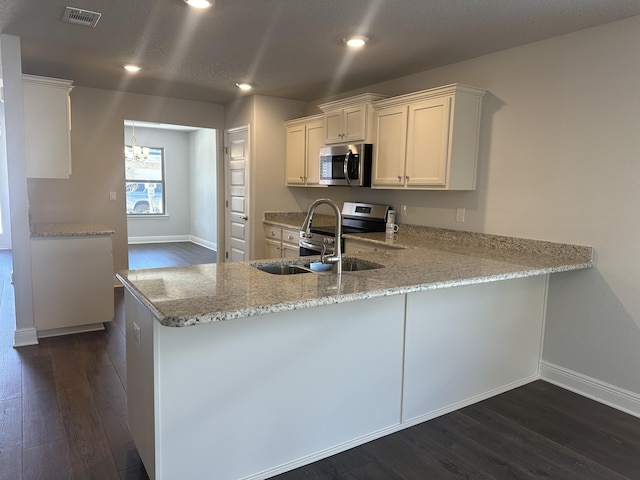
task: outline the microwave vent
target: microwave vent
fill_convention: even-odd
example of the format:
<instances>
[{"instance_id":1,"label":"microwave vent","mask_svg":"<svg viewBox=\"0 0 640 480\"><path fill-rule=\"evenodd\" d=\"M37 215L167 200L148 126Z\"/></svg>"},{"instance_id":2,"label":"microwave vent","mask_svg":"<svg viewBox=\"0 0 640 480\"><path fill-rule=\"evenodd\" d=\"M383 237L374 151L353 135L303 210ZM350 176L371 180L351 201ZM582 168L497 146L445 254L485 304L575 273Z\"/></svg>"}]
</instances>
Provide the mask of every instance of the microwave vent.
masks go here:
<instances>
[{"instance_id":1,"label":"microwave vent","mask_svg":"<svg viewBox=\"0 0 640 480\"><path fill-rule=\"evenodd\" d=\"M66 6L64 12L63 19L64 22L94 28L101 16L101 13L91 11L73 7Z\"/></svg>"}]
</instances>

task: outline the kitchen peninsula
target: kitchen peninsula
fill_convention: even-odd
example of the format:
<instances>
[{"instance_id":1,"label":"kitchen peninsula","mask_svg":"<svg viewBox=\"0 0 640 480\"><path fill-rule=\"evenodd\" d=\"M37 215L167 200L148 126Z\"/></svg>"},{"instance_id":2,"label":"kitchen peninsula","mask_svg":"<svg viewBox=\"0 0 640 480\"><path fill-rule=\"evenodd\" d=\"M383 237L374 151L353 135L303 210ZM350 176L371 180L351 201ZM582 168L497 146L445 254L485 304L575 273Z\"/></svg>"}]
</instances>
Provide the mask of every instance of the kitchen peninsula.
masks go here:
<instances>
[{"instance_id":1,"label":"kitchen peninsula","mask_svg":"<svg viewBox=\"0 0 640 480\"><path fill-rule=\"evenodd\" d=\"M192 478L241 479L264 479L475 402L538 378L549 274L591 267L591 248L522 239L402 225L397 238L387 241L383 233L357 235L357 240L394 247L375 254L358 254L359 259L380 264L381 268L335 275L328 272L278 276L258 270L250 262L130 271L118 274L126 288L127 380L130 430L151 479L178 478L187 470ZM257 263L290 263L291 258Z\"/></svg>"}]
</instances>

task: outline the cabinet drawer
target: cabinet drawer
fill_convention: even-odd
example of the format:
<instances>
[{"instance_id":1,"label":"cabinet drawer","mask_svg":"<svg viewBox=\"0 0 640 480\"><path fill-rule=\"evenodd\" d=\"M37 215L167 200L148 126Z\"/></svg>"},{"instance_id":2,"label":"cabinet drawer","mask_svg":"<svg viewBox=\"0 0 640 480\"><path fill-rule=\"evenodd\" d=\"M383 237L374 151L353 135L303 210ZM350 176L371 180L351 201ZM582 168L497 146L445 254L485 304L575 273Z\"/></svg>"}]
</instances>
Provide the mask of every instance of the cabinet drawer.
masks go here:
<instances>
[{"instance_id":1,"label":"cabinet drawer","mask_svg":"<svg viewBox=\"0 0 640 480\"><path fill-rule=\"evenodd\" d=\"M279 241L283 240L282 239L282 228L274 226L270 226L266 225L265 227L264 225L264 235L266 239L271 239Z\"/></svg>"},{"instance_id":2,"label":"cabinet drawer","mask_svg":"<svg viewBox=\"0 0 640 480\"><path fill-rule=\"evenodd\" d=\"M300 237L300 230L288 229L282 229L282 242L292 244L298 246Z\"/></svg>"}]
</instances>

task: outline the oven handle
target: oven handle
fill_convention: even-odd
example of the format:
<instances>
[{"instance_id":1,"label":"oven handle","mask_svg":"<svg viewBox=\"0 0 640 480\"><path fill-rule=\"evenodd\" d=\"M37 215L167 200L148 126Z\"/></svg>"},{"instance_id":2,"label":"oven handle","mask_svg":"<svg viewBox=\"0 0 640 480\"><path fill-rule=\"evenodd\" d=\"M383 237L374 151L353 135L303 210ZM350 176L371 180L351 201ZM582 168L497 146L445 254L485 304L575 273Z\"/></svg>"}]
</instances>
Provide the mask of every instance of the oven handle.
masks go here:
<instances>
[{"instance_id":1,"label":"oven handle","mask_svg":"<svg viewBox=\"0 0 640 480\"><path fill-rule=\"evenodd\" d=\"M346 181L349 186L351 186L351 180L349 176L349 162L352 156L352 152L350 148L345 156L343 170L344 168L344 174Z\"/></svg>"}]
</instances>

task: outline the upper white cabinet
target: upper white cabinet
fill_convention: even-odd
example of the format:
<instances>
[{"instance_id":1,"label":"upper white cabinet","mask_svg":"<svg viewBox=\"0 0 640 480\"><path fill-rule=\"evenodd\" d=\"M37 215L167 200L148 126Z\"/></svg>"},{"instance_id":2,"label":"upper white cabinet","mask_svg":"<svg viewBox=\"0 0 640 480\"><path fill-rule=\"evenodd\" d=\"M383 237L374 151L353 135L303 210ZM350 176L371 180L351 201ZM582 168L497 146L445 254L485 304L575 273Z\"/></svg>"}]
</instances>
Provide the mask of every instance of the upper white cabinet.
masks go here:
<instances>
[{"instance_id":1,"label":"upper white cabinet","mask_svg":"<svg viewBox=\"0 0 640 480\"><path fill-rule=\"evenodd\" d=\"M22 80L25 129L25 141L27 172L27 177L34 178L69 178L71 171L70 131L71 127L70 108L70 92L73 87L71 81L23 74Z\"/></svg>"},{"instance_id":2,"label":"upper white cabinet","mask_svg":"<svg viewBox=\"0 0 640 480\"><path fill-rule=\"evenodd\" d=\"M372 188L389 188L439 190L474 190L475 186L482 98L486 90L458 84L446 86L382 100L374 104L375 147L372 184Z\"/></svg>"},{"instance_id":3,"label":"upper white cabinet","mask_svg":"<svg viewBox=\"0 0 640 480\"><path fill-rule=\"evenodd\" d=\"M324 143L330 144L356 142L363 141L370 144L372 140L372 122L373 110L372 106L373 102L386 98L386 96L368 93L323 104L317 106L324 112Z\"/></svg>"},{"instance_id":4,"label":"upper white cabinet","mask_svg":"<svg viewBox=\"0 0 640 480\"><path fill-rule=\"evenodd\" d=\"M285 122L285 138L286 148L285 152L286 172L286 184L290 186L319 186L319 154L320 148L324 143L323 115L317 115Z\"/></svg>"}]
</instances>

